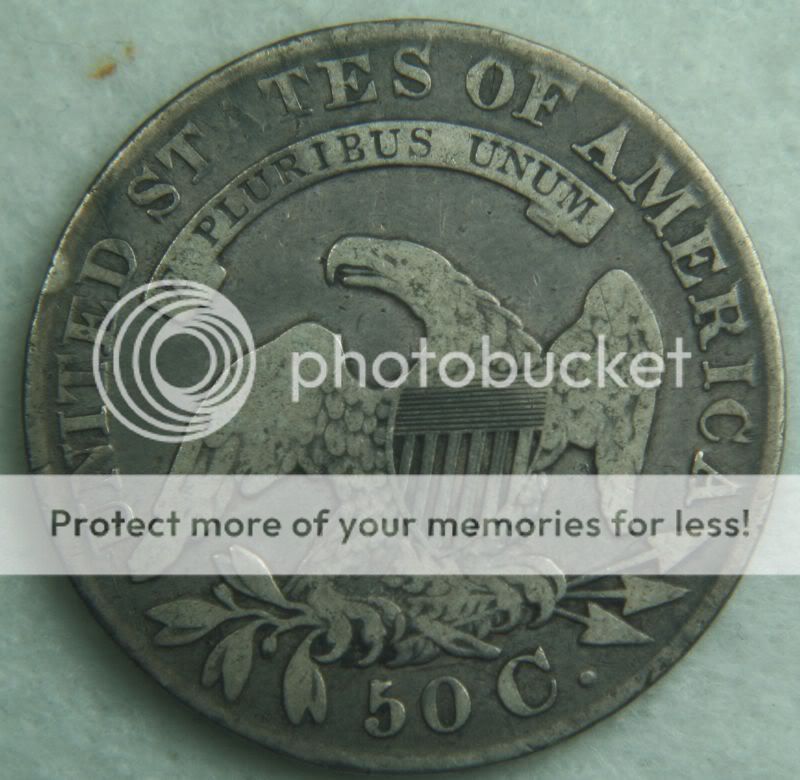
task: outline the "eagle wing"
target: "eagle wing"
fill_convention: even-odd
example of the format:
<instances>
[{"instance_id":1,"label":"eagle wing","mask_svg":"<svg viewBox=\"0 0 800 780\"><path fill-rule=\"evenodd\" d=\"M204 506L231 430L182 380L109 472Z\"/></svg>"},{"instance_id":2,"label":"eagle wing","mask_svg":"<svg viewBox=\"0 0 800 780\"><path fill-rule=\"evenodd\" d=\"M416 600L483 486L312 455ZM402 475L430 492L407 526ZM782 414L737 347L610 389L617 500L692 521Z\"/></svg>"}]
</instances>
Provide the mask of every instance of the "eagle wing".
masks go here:
<instances>
[{"instance_id":1,"label":"eagle wing","mask_svg":"<svg viewBox=\"0 0 800 780\"><path fill-rule=\"evenodd\" d=\"M540 471L553 464L569 444L595 449L595 462L599 474L636 474L641 472L653 417L657 388L644 388L630 380L630 363L635 355L645 351L663 355L663 345L659 327L653 312L633 279L625 271L615 270L604 275L588 292L582 316L551 345L557 366L566 354L579 351L589 353L591 359L585 363L574 363L573 379L590 379L586 388L571 387L557 374L553 382L540 442L532 464L532 471ZM608 376L602 388L598 381L598 345L600 335L604 336L607 363L619 352L628 353L615 369L628 386L622 388Z\"/></svg>"},{"instance_id":2,"label":"eagle wing","mask_svg":"<svg viewBox=\"0 0 800 780\"><path fill-rule=\"evenodd\" d=\"M291 328L275 339L257 348L253 356L256 362L254 384L245 404L229 423L203 439L182 443L170 469L175 474L233 474L342 473L365 474L385 472L387 427L391 408L391 392L362 386L347 370L343 370L340 386L334 381L333 370L337 335L319 324L303 323ZM313 351L321 356L329 369L325 380L319 387L300 387L297 400L292 399L293 355Z\"/></svg>"},{"instance_id":3,"label":"eagle wing","mask_svg":"<svg viewBox=\"0 0 800 780\"><path fill-rule=\"evenodd\" d=\"M229 474L234 475L279 475L300 472L312 474L378 474L387 472L386 440L392 402L392 391L364 387L345 369L339 387L331 374L336 352L337 335L317 323L302 323L291 328L275 339L257 348L251 357L256 361L254 384L243 407L226 425L203 439L185 441L179 447L170 470L173 475ZM293 353L317 352L329 368L325 381L317 387L300 388L297 401L292 400L292 367ZM156 573L173 562L181 552L182 545L166 545L145 536L131 555L132 570L145 568ZM200 502L220 515L224 514L230 495L213 483L208 486L209 495L198 496L196 491L186 499L196 505ZM171 501L180 500L180 491L172 484Z\"/></svg>"}]
</instances>

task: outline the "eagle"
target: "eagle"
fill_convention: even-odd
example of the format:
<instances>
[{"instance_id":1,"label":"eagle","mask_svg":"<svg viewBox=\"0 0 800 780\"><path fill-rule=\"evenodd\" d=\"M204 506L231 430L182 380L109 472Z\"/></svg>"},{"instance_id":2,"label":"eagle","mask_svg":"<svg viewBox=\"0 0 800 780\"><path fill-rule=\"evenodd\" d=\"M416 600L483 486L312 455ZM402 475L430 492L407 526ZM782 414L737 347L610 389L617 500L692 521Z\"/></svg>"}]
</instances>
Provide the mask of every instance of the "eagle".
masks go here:
<instances>
[{"instance_id":1,"label":"eagle","mask_svg":"<svg viewBox=\"0 0 800 780\"><path fill-rule=\"evenodd\" d=\"M318 323L304 321L255 350L255 381L246 403L234 418L210 436L180 444L171 469L172 474L279 474L508 473L540 473L553 465L569 445L591 451L599 474L635 474L641 472L657 393L651 388L591 382L585 387L572 387L556 372L548 387L535 392L529 387L474 389L422 388L413 370L406 385L395 388L364 386L346 369L338 383L331 374L319 387L304 388L296 402L291 397L293 354L314 351L333 366L338 336ZM325 638L330 650L316 660L332 663L353 643L363 646L362 666L387 651L390 664L424 663L441 653L493 659L501 650L488 640L521 624L541 625L552 616L560 599L568 598L568 579L546 559L540 574L529 576L394 576L390 565L383 576L362 578L295 575L281 579L281 599L307 604L327 625ZM489 337L492 350L508 352L522 365L525 355L535 368L544 365L548 354L516 315L460 271L440 252L415 242L371 236L344 236L331 247L323 263L328 284L370 290L398 299L423 323L429 351L441 356L457 350L479 361L484 335ZM596 376L599 336L604 336L607 353L663 352L660 331L652 311L633 279L622 270L603 274L588 291L580 317L548 346L556 364L571 351L590 354L573 377ZM245 591L256 594L266 588L253 580L233 580L255 583ZM161 553L145 545L139 552L145 559ZM622 376L629 357L618 368Z\"/></svg>"},{"instance_id":2,"label":"eagle","mask_svg":"<svg viewBox=\"0 0 800 780\"><path fill-rule=\"evenodd\" d=\"M427 471L492 470L492 465L518 473L542 472L554 464L569 445L593 452L597 474L638 474L642 470L656 399L656 389L628 382L624 388L609 380L602 387L596 381L600 335L607 354L627 353L616 369L622 377L633 356L644 351L662 355L662 341L655 315L632 277L622 270L611 270L600 277L587 292L581 316L548 347L556 367L567 353L584 352L591 357L571 371L574 380L589 379L586 388L567 384L556 369L548 386L531 397L532 390L515 385L516 392L487 389L482 407L465 407L463 424L452 419L463 396L455 389L445 396L428 393L434 402L420 418L428 428L409 431L423 442L439 439L428 451L404 458L397 444L405 399L407 408L414 412L427 402L413 370L403 388L365 386L345 368L338 383L331 372L319 387L302 389L296 402L291 399L293 355L311 351L320 355L328 366L334 366L338 335L316 322L301 322L255 350L255 382L246 403L228 424L203 439L182 443L170 471L177 474L388 474L412 469ZM545 365L546 352L517 316L458 269L440 252L412 241L365 236L345 236L332 245L323 264L328 284L375 291L398 299L423 323L429 351L439 356L455 352L466 353L479 366L483 338L488 336L492 351L509 352L521 366L525 355L533 367ZM471 432L468 424L478 414L502 413L505 401L539 406L540 413L527 423L536 435L518 439L516 456L496 454L502 443L508 446L508 431L494 431L494 460L485 431ZM420 435L437 429L435 414L447 404L449 437ZM469 470L469 434L485 447Z\"/></svg>"}]
</instances>

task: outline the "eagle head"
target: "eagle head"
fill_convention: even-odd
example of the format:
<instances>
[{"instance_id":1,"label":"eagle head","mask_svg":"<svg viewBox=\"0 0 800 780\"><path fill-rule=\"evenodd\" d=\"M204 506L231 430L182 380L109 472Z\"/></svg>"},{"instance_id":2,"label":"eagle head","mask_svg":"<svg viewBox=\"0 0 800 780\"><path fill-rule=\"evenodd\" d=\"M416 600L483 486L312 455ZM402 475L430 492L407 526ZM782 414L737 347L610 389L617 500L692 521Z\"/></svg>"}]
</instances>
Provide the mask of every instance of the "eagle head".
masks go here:
<instances>
[{"instance_id":1,"label":"eagle head","mask_svg":"<svg viewBox=\"0 0 800 780\"><path fill-rule=\"evenodd\" d=\"M398 298L414 310L423 312L444 293L450 291L456 278L463 279L446 258L434 250L409 241L362 236L348 236L337 241L331 248L325 261L325 276L330 284L340 283L346 286L372 288Z\"/></svg>"},{"instance_id":2,"label":"eagle head","mask_svg":"<svg viewBox=\"0 0 800 780\"><path fill-rule=\"evenodd\" d=\"M532 352L538 359L541 349L536 341L523 330L520 320L511 312L504 308L494 296L478 287L437 251L410 241L364 236L348 236L340 239L332 246L325 260L325 277L330 284L340 283L349 287L371 288L396 297L412 310L425 324L429 344L440 351L472 351L480 348L482 336L489 334L493 348Z\"/></svg>"}]
</instances>

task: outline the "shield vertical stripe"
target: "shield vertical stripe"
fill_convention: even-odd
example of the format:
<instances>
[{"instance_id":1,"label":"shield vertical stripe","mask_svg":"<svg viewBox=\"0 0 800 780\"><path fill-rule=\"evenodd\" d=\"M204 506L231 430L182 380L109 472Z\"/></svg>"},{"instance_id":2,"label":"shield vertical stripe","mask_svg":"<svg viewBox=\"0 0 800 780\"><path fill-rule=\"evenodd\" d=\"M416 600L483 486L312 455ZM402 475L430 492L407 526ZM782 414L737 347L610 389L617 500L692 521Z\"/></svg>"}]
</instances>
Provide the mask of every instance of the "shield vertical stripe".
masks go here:
<instances>
[{"instance_id":1,"label":"shield vertical stripe","mask_svg":"<svg viewBox=\"0 0 800 780\"><path fill-rule=\"evenodd\" d=\"M490 473L494 474L525 473L531 459L536 433L544 425L548 390L532 388L523 382L517 381L506 388L486 387L475 384L460 388L442 386L405 388L401 393L395 408L392 449L396 472L400 474L466 473L471 474Z\"/></svg>"}]
</instances>

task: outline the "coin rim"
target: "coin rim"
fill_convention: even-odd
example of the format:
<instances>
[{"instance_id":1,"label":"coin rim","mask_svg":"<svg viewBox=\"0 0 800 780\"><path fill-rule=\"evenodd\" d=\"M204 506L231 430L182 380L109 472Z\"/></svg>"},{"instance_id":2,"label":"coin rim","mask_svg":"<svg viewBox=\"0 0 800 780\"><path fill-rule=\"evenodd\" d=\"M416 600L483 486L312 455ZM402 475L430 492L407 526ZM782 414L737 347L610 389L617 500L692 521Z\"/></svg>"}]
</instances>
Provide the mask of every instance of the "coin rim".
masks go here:
<instances>
[{"instance_id":1,"label":"coin rim","mask_svg":"<svg viewBox=\"0 0 800 780\"><path fill-rule=\"evenodd\" d=\"M90 199L132 149L147 143L159 124L172 121L199 101L239 79L257 59L259 65L301 52L304 46L322 46L343 35L351 42L426 34L446 39L454 35L485 45L494 38L499 48L521 57L549 57L560 69L593 86L610 99L618 102L684 163L684 167L707 192L739 249L742 269L760 321L767 399L765 433L760 473L777 474L782 454L785 422L785 391L784 360L776 314L759 258L735 208L705 164L675 130L641 100L613 80L568 55L501 30L461 22L433 19L403 19L361 22L321 28L255 49L198 79L150 116L120 147L96 177L60 236L37 303L29 334L24 381L24 411L25 437L29 466L33 471L48 462L47 432L38 410L46 405L45 389L48 367L46 306L49 295L59 290L61 270L71 264L63 249L68 236L79 228ZM577 733L620 709L670 669L690 648L714 618L737 585L739 577L720 577L678 633L642 669L608 694L581 710L581 725L560 720L540 733L495 744L488 750L460 752L431 761L429 755L366 757L346 748L314 750L312 740L301 739L299 732L286 738L265 732L234 717L227 718L223 705L210 712L193 689L186 690L170 679L169 664L159 668L147 662L145 644L140 649L124 639L100 611L101 594L93 593L94 577L72 579L77 589L99 622L140 667L186 704L229 729L286 755L333 767L371 771L396 771L415 772L460 769L517 757L551 745Z\"/></svg>"}]
</instances>

